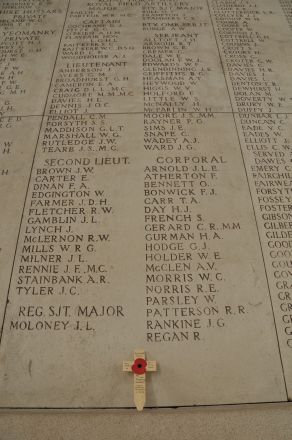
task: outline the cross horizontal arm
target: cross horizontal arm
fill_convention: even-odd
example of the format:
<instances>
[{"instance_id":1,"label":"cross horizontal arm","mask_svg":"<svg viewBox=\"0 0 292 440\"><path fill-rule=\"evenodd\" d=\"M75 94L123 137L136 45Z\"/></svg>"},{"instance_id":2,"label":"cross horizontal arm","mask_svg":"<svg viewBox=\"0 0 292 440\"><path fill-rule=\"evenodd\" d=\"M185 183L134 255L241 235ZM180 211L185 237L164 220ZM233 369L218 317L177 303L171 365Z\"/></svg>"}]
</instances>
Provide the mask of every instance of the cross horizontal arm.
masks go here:
<instances>
[{"instance_id":1,"label":"cross horizontal arm","mask_svg":"<svg viewBox=\"0 0 292 440\"><path fill-rule=\"evenodd\" d=\"M157 371L157 365L156 361L147 361L146 371L148 372L152 372Z\"/></svg>"},{"instance_id":2,"label":"cross horizontal arm","mask_svg":"<svg viewBox=\"0 0 292 440\"><path fill-rule=\"evenodd\" d=\"M132 369L133 361L124 361L123 364L123 371L126 372L132 372Z\"/></svg>"},{"instance_id":3,"label":"cross horizontal arm","mask_svg":"<svg viewBox=\"0 0 292 440\"><path fill-rule=\"evenodd\" d=\"M146 372L153 372L157 371L157 365L156 361L147 361ZM123 371L126 372L132 372L132 369L133 361L124 361L123 364Z\"/></svg>"}]
</instances>

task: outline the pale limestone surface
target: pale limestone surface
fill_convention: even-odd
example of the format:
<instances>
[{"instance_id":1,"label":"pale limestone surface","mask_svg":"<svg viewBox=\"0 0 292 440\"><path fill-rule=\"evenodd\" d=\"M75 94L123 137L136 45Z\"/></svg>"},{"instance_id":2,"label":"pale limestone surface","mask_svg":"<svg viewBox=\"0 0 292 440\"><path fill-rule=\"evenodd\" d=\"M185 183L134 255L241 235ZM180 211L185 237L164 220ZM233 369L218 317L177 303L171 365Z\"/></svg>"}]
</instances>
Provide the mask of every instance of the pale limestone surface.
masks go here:
<instances>
[{"instance_id":1,"label":"pale limestone surface","mask_svg":"<svg viewBox=\"0 0 292 440\"><path fill-rule=\"evenodd\" d=\"M124 157L130 157L131 163L117 171L108 167L95 167L96 171L88 180L93 189L102 189L109 198L109 204L114 207L113 215L101 215L100 233L110 234L111 243L97 246L97 253L86 254L87 264L106 264L106 257L112 267L109 284L105 286L86 284L77 288L78 294L64 300L58 293L62 287L54 287L54 303L51 295L42 296L40 302L32 303L31 295L20 294L7 308L6 328L2 339L3 366L1 374L1 406L16 407L132 407L131 376L124 377L120 370L121 360L130 358L134 347L144 347L147 353L159 363L159 371L149 378L147 406L174 406L181 405L280 401L286 398L278 349L259 244L240 153L233 147L237 141L233 121L230 115L217 115L201 124L190 122L187 127L189 136L197 136L196 158L206 157L208 171L211 166L210 161L215 157L214 181L207 184L215 188L216 196L201 197L195 189L197 202L189 205L191 214L196 217L200 202L199 215L205 220L192 222L192 228L200 227L211 241L214 233L210 228L211 223L215 225L215 241L209 247L209 255L220 251L220 259L211 258L208 264L216 266L212 273L224 286L216 296L216 304L221 314L212 318L214 328L209 328L209 316L200 317L199 310L209 307L203 296L195 292L196 284L192 283L196 303L192 304L200 331L200 341L150 343L145 341L145 313L144 298L136 293L144 291L144 273L143 236L140 231L143 221L143 168L155 164L156 153L134 151L130 139L135 138L137 147L143 144L139 136L143 129L139 115L134 117L135 123L128 127L126 117L106 117L111 127L121 124L126 127L119 143L119 150ZM32 324L43 319L50 320L50 307L67 306L72 319L64 331L47 332L41 331L11 331L9 323L26 321L18 318L20 311L20 305L24 307L39 306L43 317L26 318ZM93 331L81 332L75 330L79 304L84 306L119 305L125 312L126 317L100 318L94 317L88 320ZM31 195L47 156L37 151L29 192ZM30 204L25 211L19 241L24 243L32 216L30 209L43 209ZM207 263L199 259L197 252L192 252L191 271L203 267L202 274ZM78 224L77 234L95 234L97 226ZM15 271L11 283L11 291L18 292L20 274ZM222 228L224 223L239 223L241 229L225 232ZM23 248L20 247L15 259L15 267L23 267ZM73 244L65 254L65 262L60 265L65 277L67 263ZM170 152L165 158L176 161L177 153ZM132 245L128 246L129 236L138 237ZM198 165L186 163L190 173ZM232 307L232 315L226 315L226 306ZM87 153L92 165L95 153ZM116 178L120 187L111 187ZM219 315L224 325L216 325ZM98 117L90 117L93 121L99 125ZM239 307L244 307L245 313L241 316ZM85 284L90 274L82 276ZM61 315L63 322L67 322L69 318ZM86 295L86 300L81 301L80 295ZM172 214L168 206L164 213ZM54 381L43 379L54 376ZM134 206L135 214L129 218ZM69 158L79 157L79 152ZM183 250L190 251L186 244ZM98 287L99 299L95 294ZM19 361L15 362L16 352ZM48 349L42 349L47 343Z\"/></svg>"},{"instance_id":2,"label":"pale limestone surface","mask_svg":"<svg viewBox=\"0 0 292 440\"><path fill-rule=\"evenodd\" d=\"M36 413L18 413L13 415L5 413L0 416L1 440L49 440L53 437L59 440L89 440L93 439L114 440L118 438L124 440L146 439L150 437L166 440L174 440L178 438L185 440L201 439L206 440L245 440L249 439L260 440L264 438L268 440L290 440L292 424L290 405L283 405L231 407L220 407L197 409L158 410L146 410L142 413L133 412L131 413L121 410L89 412L85 413L61 413L52 412L48 414Z\"/></svg>"}]
</instances>

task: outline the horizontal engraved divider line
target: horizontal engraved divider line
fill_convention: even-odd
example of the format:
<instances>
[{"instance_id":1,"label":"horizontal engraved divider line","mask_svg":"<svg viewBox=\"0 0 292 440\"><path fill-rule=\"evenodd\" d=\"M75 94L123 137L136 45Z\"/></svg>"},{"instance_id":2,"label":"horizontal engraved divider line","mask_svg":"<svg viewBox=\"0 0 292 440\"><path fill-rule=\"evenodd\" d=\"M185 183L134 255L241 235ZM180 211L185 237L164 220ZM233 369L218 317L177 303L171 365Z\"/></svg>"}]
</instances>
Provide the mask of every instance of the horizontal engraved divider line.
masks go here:
<instances>
[{"instance_id":1,"label":"horizontal engraved divider line","mask_svg":"<svg viewBox=\"0 0 292 440\"><path fill-rule=\"evenodd\" d=\"M98 114L107 115L124 115L147 114L196 114L207 113L214 114L239 114L237 115L246 114L269 115L281 115L279 114L288 115L292 115L292 112L267 112L245 111L206 111L202 110L200 111L196 111L192 112L188 111L171 111L167 112L163 111L152 112L148 111L136 112L105 112L77 113L55 114L31 115L6 115L0 116L0 119L8 118L27 117L50 117L57 116L64 117L68 116L89 115L87 116L94 115L100 115Z\"/></svg>"},{"instance_id":2,"label":"horizontal engraved divider line","mask_svg":"<svg viewBox=\"0 0 292 440\"><path fill-rule=\"evenodd\" d=\"M291 401L287 400L276 400L274 401L248 402L242 403L224 403L204 404L182 405L172 405L150 406L145 405L144 409L167 409L190 408L230 407L239 407L254 406L267 405L271 406L277 404L283 404L286 406L291 406ZM131 409L136 410L136 406L122 406L118 407L114 406L110 407L86 406L71 407L59 406L40 406L20 407L22 406L8 407L10 406L4 407L0 406L0 410L14 410L12 411L21 410L74 410L110 410L127 410Z\"/></svg>"}]
</instances>

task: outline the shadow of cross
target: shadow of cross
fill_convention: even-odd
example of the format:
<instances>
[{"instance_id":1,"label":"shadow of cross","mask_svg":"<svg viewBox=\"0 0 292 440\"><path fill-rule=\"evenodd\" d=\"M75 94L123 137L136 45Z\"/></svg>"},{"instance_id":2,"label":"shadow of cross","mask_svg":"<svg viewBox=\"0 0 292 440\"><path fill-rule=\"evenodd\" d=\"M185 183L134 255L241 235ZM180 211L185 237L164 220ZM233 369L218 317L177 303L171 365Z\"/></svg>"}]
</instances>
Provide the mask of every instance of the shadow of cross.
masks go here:
<instances>
[{"instance_id":1,"label":"shadow of cross","mask_svg":"<svg viewBox=\"0 0 292 440\"><path fill-rule=\"evenodd\" d=\"M157 371L157 366L156 361L147 361L145 357L145 351L138 349L134 351L134 361L123 361L123 372L134 372L134 402L136 407L138 411L142 411L144 407L146 400L146 372L153 372Z\"/></svg>"}]
</instances>

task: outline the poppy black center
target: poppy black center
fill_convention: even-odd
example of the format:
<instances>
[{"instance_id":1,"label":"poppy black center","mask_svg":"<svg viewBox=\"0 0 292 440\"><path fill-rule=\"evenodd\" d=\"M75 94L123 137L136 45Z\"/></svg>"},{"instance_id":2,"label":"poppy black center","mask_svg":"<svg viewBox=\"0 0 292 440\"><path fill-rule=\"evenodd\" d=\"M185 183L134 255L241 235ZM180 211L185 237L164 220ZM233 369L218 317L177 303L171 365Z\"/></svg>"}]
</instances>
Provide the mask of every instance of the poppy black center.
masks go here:
<instances>
[{"instance_id":1,"label":"poppy black center","mask_svg":"<svg viewBox=\"0 0 292 440\"><path fill-rule=\"evenodd\" d=\"M142 368L142 365L140 364L138 364L138 368Z\"/></svg>"}]
</instances>

